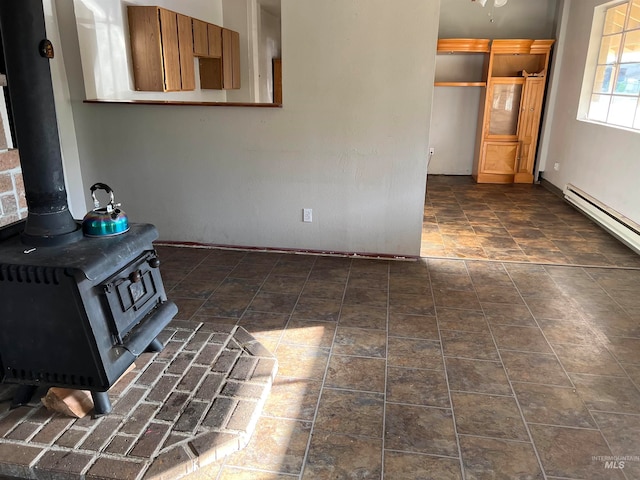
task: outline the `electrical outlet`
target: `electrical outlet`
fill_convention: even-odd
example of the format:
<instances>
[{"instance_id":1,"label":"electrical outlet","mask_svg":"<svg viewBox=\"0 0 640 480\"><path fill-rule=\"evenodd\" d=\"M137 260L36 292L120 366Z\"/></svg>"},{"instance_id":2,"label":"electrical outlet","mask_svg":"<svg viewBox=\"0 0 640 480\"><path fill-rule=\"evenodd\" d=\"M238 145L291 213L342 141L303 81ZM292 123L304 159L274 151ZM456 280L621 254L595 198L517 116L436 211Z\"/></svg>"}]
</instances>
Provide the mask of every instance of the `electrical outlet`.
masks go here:
<instances>
[{"instance_id":1,"label":"electrical outlet","mask_svg":"<svg viewBox=\"0 0 640 480\"><path fill-rule=\"evenodd\" d=\"M555 171L559 171L560 169L560 163L554 163L554 167L553 167Z\"/></svg>"},{"instance_id":2,"label":"electrical outlet","mask_svg":"<svg viewBox=\"0 0 640 480\"><path fill-rule=\"evenodd\" d=\"M429 147L429 155L432 156L435 154L435 148L433 147Z\"/></svg>"},{"instance_id":3,"label":"electrical outlet","mask_svg":"<svg viewBox=\"0 0 640 480\"><path fill-rule=\"evenodd\" d=\"M303 222L307 222L308 223L312 222L312 209L308 208L304 208L303 211Z\"/></svg>"}]
</instances>

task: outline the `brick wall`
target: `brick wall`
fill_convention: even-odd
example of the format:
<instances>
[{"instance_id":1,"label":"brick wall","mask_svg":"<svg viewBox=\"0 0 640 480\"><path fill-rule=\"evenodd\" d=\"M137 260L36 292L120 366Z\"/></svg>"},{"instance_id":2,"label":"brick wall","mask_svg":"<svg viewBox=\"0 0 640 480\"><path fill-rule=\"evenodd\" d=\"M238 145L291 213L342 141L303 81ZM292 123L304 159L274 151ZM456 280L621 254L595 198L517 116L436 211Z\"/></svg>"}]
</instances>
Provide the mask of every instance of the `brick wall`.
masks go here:
<instances>
[{"instance_id":1,"label":"brick wall","mask_svg":"<svg viewBox=\"0 0 640 480\"><path fill-rule=\"evenodd\" d=\"M21 169L18 152L15 148L10 150L0 151L0 227L27 217L27 207Z\"/></svg>"}]
</instances>

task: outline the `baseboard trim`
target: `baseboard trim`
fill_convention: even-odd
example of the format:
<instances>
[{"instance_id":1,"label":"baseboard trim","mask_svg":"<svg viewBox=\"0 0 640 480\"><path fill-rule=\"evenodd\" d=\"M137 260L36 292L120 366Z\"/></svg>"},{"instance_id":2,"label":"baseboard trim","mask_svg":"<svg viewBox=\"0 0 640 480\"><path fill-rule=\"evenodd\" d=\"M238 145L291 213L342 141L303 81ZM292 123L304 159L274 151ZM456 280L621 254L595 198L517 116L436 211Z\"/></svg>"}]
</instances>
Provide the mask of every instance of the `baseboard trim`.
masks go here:
<instances>
[{"instance_id":1,"label":"baseboard trim","mask_svg":"<svg viewBox=\"0 0 640 480\"><path fill-rule=\"evenodd\" d=\"M544 178L543 175L544 172L539 172L540 185L546 189L560 198L564 199L564 193L562 189L554 185Z\"/></svg>"},{"instance_id":2,"label":"baseboard trim","mask_svg":"<svg viewBox=\"0 0 640 480\"><path fill-rule=\"evenodd\" d=\"M211 244L195 242L185 242L160 240L153 243L157 246L165 246L185 248L198 248L222 250L242 251L251 252L279 253L322 256L341 257L371 259L393 260L402 261L416 261L422 257L416 256L405 256L384 254L353 252L328 251L308 249L296 249L244 246L240 246Z\"/></svg>"}]
</instances>

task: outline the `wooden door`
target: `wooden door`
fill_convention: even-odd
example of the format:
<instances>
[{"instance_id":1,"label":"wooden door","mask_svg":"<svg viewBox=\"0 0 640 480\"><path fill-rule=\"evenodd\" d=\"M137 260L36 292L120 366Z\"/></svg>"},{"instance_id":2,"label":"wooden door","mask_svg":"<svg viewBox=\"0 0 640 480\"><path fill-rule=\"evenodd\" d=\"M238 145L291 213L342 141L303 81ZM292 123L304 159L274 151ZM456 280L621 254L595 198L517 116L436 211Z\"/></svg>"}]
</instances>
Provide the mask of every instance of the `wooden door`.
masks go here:
<instances>
[{"instance_id":1,"label":"wooden door","mask_svg":"<svg viewBox=\"0 0 640 480\"><path fill-rule=\"evenodd\" d=\"M515 176L514 182L519 183L533 183L534 179L534 168L537 144L541 118L545 84L545 77L528 77L525 81L520 114L519 127L519 138L521 145L521 161Z\"/></svg>"},{"instance_id":2,"label":"wooden door","mask_svg":"<svg viewBox=\"0 0 640 480\"><path fill-rule=\"evenodd\" d=\"M208 32L208 55L211 57L222 57L222 28L216 25L212 24L207 24Z\"/></svg>"},{"instance_id":3,"label":"wooden door","mask_svg":"<svg viewBox=\"0 0 640 480\"><path fill-rule=\"evenodd\" d=\"M151 6L128 6L128 18L135 87L139 91L164 91L164 79L161 37L158 8Z\"/></svg>"}]
</instances>

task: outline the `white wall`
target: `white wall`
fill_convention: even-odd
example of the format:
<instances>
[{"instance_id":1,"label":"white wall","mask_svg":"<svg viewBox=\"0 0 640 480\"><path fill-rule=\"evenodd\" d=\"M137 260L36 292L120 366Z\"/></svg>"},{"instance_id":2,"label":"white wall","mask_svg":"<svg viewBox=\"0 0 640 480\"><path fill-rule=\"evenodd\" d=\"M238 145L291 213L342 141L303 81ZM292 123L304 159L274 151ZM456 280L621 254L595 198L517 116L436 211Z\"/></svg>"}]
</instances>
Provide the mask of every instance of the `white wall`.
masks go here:
<instances>
[{"instance_id":1,"label":"white wall","mask_svg":"<svg viewBox=\"0 0 640 480\"><path fill-rule=\"evenodd\" d=\"M282 0L282 47L286 57L283 82L286 102L283 109L83 104L82 73L73 16L68 6L58 10L85 185L101 180L112 186L132 221L156 223L162 239L236 245L409 255L419 255L435 54L439 3L416 0ZM314 221L310 224L301 222L302 208L314 208Z\"/></svg>"},{"instance_id":2,"label":"white wall","mask_svg":"<svg viewBox=\"0 0 640 480\"><path fill-rule=\"evenodd\" d=\"M556 11L558 0L510 0L504 7L492 8L493 0L488 0L486 7L468 0L441 0L441 11L439 23L439 38L536 38L540 39L554 38ZM429 142L435 149L435 154L429 165L429 174L467 175L471 173L475 151L475 142L480 95L484 95L484 89L479 87L436 87L434 95L434 103L432 115L432 134ZM451 78L452 63L459 59L446 57L439 62L446 72L446 76ZM480 81L476 74L470 81ZM474 67L474 73L482 70ZM488 15L492 13L493 23Z\"/></svg>"},{"instance_id":3,"label":"white wall","mask_svg":"<svg viewBox=\"0 0 640 480\"><path fill-rule=\"evenodd\" d=\"M563 60L558 73L556 102L550 122L547 156L544 160L544 177L560 189L570 182L636 222L640 223L640 190L637 185L640 174L639 154L640 150L640 133L577 120L578 108L592 23L594 8L606 2L602 0L575 0L570 2L567 25L563 45ZM556 162L560 164L560 171L554 171L552 167Z\"/></svg>"}]
</instances>

